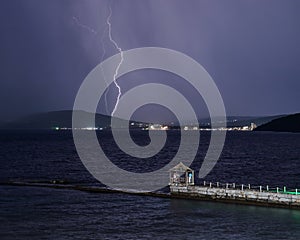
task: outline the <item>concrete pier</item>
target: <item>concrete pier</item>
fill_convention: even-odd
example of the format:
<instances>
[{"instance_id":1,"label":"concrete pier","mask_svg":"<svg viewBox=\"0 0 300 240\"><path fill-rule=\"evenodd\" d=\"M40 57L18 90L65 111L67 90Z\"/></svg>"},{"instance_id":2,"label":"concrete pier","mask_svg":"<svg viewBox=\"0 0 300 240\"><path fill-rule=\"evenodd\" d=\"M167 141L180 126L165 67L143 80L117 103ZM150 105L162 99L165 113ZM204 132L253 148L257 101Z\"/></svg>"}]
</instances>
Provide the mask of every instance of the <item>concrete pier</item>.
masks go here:
<instances>
[{"instance_id":1,"label":"concrete pier","mask_svg":"<svg viewBox=\"0 0 300 240\"><path fill-rule=\"evenodd\" d=\"M243 185L238 185L235 183L221 183L219 182L215 183L204 181L202 186L196 186L194 182L194 171L181 162L170 170L170 179L169 183L171 196L179 198L204 200L235 203L243 204L260 205L277 207L292 208L300 209L300 196L297 189L289 190L288 191L285 185L281 190L279 187L274 188L259 186Z\"/></svg>"},{"instance_id":2,"label":"concrete pier","mask_svg":"<svg viewBox=\"0 0 300 240\"><path fill-rule=\"evenodd\" d=\"M31 187L45 187L49 188L75 190L96 193L119 193L155 197L176 199L180 198L185 199L194 199L208 201L243 204L247 204L259 206L291 208L300 210L300 194L296 191L295 195L293 194L277 192L269 192L251 189L243 187L243 190L239 189L223 188L223 184L217 183L218 187L214 187L209 182L207 186L176 186L174 185L170 186L170 192L132 192L121 190L110 189L105 187L95 186L83 186L75 185L57 180L53 181L45 181L41 182L37 181L32 181L22 182L18 181L0 182L0 185ZM228 188L229 184L227 184Z\"/></svg>"},{"instance_id":3,"label":"concrete pier","mask_svg":"<svg viewBox=\"0 0 300 240\"><path fill-rule=\"evenodd\" d=\"M211 187L210 188L211 184L207 186L180 186L170 185L170 191L171 195L175 197L192 199L207 200L214 201L235 203L242 204L261 205L265 206L278 207L291 208L300 209L300 195L296 194L292 194L279 192L274 192L262 191L261 186L259 190L255 190L243 187L240 189L216 187Z\"/></svg>"}]
</instances>

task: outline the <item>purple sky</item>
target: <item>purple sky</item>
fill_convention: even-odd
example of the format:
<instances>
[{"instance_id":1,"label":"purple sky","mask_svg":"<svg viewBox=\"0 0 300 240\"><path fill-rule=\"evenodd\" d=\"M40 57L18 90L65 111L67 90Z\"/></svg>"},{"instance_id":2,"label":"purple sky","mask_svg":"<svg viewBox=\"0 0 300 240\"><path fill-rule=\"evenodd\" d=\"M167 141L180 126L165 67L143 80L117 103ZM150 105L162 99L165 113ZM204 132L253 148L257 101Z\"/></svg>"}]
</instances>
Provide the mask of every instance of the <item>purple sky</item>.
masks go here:
<instances>
[{"instance_id":1,"label":"purple sky","mask_svg":"<svg viewBox=\"0 0 300 240\"><path fill-rule=\"evenodd\" d=\"M52 0L0 0L0 62L1 66L0 77L0 119L7 119L24 114L43 111L72 109L75 96L84 78L100 62L103 55L104 59L117 53L105 30L109 4L112 9L112 34L115 40L123 50L140 47L155 46L169 48L185 53L203 65L215 81L222 95L228 115L255 116L299 112L300 72L300 0L264 0L227 0L185 1L181 0L147 1L134 0L114 1ZM120 78L119 83L124 91L138 84L146 82L162 82L181 89L194 106L201 104L201 98L181 79L172 75L155 71L140 71ZM112 87L108 95L111 111L116 97L116 89ZM98 32L98 34L78 25L74 17L83 24ZM106 51L104 55L101 43L102 35L104 47ZM205 110L199 110L199 116L205 115ZM100 104L99 110L105 113L104 106Z\"/></svg>"}]
</instances>

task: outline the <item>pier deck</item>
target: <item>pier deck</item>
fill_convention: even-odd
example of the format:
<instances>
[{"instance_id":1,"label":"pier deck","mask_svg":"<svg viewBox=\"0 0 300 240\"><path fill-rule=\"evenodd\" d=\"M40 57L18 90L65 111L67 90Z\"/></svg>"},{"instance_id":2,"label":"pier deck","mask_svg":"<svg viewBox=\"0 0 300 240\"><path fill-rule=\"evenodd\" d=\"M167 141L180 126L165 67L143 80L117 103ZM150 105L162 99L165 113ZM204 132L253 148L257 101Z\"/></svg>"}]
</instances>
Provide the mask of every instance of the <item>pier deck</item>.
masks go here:
<instances>
[{"instance_id":1,"label":"pier deck","mask_svg":"<svg viewBox=\"0 0 300 240\"><path fill-rule=\"evenodd\" d=\"M175 197L194 199L215 201L236 203L243 204L258 205L289 208L300 209L300 194L296 194L277 192L267 191L248 189L235 189L219 187L205 186L179 186L171 185L170 188L171 195Z\"/></svg>"},{"instance_id":2,"label":"pier deck","mask_svg":"<svg viewBox=\"0 0 300 240\"><path fill-rule=\"evenodd\" d=\"M170 198L195 199L199 200L221 202L228 203L245 204L259 206L277 207L297 209L300 210L300 194L290 194L290 192L284 193L278 192L280 193L270 191L270 192L245 189L227 189L222 187L198 186L170 186L170 192L127 192L123 190L117 190L94 186L80 186L67 183L60 183L60 181L42 182L26 181L28 182L12 181L7 182L0 182L0 185L22 186L33 187L43 187L61 189L76 190L95 193L123 193L144 196L148 196L164 198Z\"/></svg>"}]
</instances>

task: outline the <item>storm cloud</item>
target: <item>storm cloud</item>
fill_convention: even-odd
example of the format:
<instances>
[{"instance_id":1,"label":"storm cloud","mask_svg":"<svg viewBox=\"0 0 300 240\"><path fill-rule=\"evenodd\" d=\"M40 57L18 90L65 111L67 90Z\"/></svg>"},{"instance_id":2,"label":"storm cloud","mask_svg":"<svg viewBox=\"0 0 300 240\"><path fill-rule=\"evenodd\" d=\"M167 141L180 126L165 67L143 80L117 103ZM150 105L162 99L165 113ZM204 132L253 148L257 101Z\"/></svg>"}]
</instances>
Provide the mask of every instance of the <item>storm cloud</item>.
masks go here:
<instances>
[{"instance_id":1,"label":"storm cloud","mask_svg":"<svg viewBox=\"0 0 300 240\"><path fill-rule=\"evenodd\" d=\"M155 1L95 1L67 0L28 0L24 1L10 0L2 0L0 4L0 59L1 69L0 74L1 118L6 119L35 112L68 109L72 109L76 93L87 74L104 59L118 53L108 38L106 20L111 6L112 11L112 33L115 40L123 50L141 47L155 46L169 48L185 53L203 65L215 81L223 97L228 115L264 115L299 112L300 70L300 28L299 1L288 0L284 1L232 0L181 1L177 0ZM118 81L125 91L138 84L146 82L163 82L170 85L174 84L177 89L183 88L194 106L201 101L192 90L178 79L170 74L142 71L124 76ZM116 97L116 90L112 85L108 94L110 108L112 108ZM106 113L101 104L99 112Z\"/></svg>"}]
</instances>

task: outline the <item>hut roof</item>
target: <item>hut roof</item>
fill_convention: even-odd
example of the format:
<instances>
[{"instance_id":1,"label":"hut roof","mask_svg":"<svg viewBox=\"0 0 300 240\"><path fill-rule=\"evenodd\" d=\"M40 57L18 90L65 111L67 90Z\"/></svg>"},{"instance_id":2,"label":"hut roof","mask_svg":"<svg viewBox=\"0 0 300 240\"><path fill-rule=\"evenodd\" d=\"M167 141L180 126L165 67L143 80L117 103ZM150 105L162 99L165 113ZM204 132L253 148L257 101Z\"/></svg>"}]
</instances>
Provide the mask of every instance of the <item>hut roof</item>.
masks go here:
<instances>
[{"instance_id":1,"label":"hut roof","mask_svg":"<svg viewBox=\"0 0 300 240\"><path fill-rule=\"evenodd\" d=\"M181 162L179 164L169 170L170 171L179 171L183 172L188 171L186 170L192 171L192 169L188 167Z\"/></svg>"}]
</instances>

